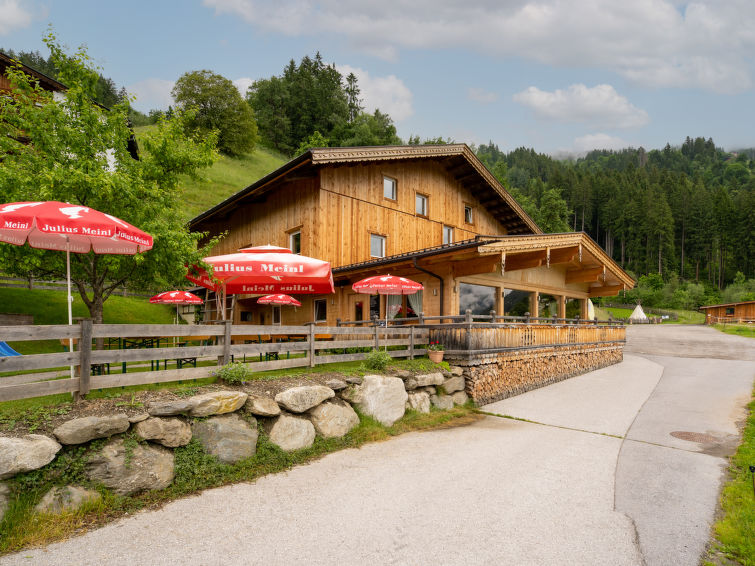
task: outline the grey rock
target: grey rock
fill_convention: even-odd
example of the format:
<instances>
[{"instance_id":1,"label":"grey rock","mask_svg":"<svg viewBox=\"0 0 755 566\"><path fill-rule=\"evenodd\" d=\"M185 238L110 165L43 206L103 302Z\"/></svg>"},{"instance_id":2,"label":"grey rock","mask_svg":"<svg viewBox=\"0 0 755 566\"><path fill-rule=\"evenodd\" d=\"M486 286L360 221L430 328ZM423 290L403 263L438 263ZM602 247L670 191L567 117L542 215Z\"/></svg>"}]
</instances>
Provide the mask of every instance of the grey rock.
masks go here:
<instances>
[{"instance_id":1,"label":"grey rock","mask_svg":"<svg viewBox=\"0 0 755 566\"><path fill-rule=\"evenodd\" d=\"M86 468L87 475L90 480L101 483L119 495L129 495L145 491L163 489L169 486L174 476L174 459L173 452L165 447L141 444L127 450L122 438L116 438L107 443L102 450L91 457Z\"/></svg>"},{"instance_id":2,"label":"grey rock","mask_svg":"<svg viewBox=\"0 0 755 566\"><path fill-rule=\"evenodd\" d=\"M459 391L463 391L465 387L465 379L461 376L452 376L444 381L442 385L445 392L449 394Z\"/></svg>"},{"instance_id":3,"label":"grey rock","mask_svg":"<svg viewBox=\"0 0 755 566\"><path fill-rule=\"evenodd\" d=\"M350 377L347 377L345 381L349 384L360 385L363 383L363 378L359 376L354 376Z\"/></svg>"},{"instance_id":4,"label":"grey rock","mask_svg":"<svg viewBox=\"0 0 755 566\"><path fill-rule=\"evenodd\" d=\"M437 390L438 389L434 386L425 386L427 387L423 387L421 390L429 394L429 395L433 395L436 394Z\"/></svg>"},{"instance_id":5,"label":"grey rock","mask_svg":"<svg viewBox=\"0 0 755 566\"><path fill-rule=\"evenodd\" d=\"M455 376L459 376L463 375L463 368L458 366L451 366L450 369L451 374Z\"/></svg>"},{"instance_id":6,"label":"grey rock","mask_svg":"<svg viewBox=\"0 0 755 566\"><path fill-rule=\"evenodd\" d=\"M128 417L124 414L118 414L116 415L83 417L70 420L55 428L52 432L63 445L80 444L98 438L105 438L117 434L125 432L131 426Z\"/></svg>"},{"instance_id":7,"label":"grey rock","mask_svg":"<svg viewBox=\"0 0 755 566\"><path fill-rule=\"evenodd\" d=\"M335 396L335 392L330 388L320 385L314 385L310 386L300 386L291 388L279 393L275 397L275 401L288 410L295 413L302 413L326 400Z\"/></svg>"},{"instance_id":8,"label":"grey rock","mask_svg":"<svg viewBox=\"0 0 755 566\"><path fill-rule=\"evenodd\" d=\"M335 391L338 391L347 387L348 384L344 381L340 379L331 379L326 382L326 386Z\"/></svg>"},{"instance_id":9,"label":"grey rock","mask_svg":"<svg viewBox=\"0 0 755 566\"><path fill-rule=\"evenodd\" d=\"M442 385L444 381L443 373L438 372L428 374L420 375L415 376L419 387L434 385Z\"/></svg>"},{"instance_id":10,"label":"grey rock","mask_svg":"<svg viewBox=\"0 0 755 566\"><path fill-rule=\"evenodd\" d=\"M408 377L404 382L405 390L410 391L417 389L419 385L417 381L414 377Z\"/></svg>"},{"instance_id":11,"label":"grey rock","mask_svg":"<svg viewBox=\"0 0 755 566\"><path fill-rule=\"evenodd\" d=\"M9 478L19 473L30 471L40 468L51 462L61 448L60 444L47 436L35 434L31 434L21 437L0 437L0 479Z\"/></svg>"},{"instance_id":12,"label":"grey rock","mask_svg":"<svg viewBox=\"0 0 755 566\"><path fill-rule=\"evenodd\" d=\"M358 406L362 413L371 416L386 426L390 426L403 416L405 412L405 407L408 396L403 382L400 378L375 375L364 376L363 384L345 390L346 394L341 395L350 402Z\"/></svg>"},{"instance_id":13,"label":"grey rock","mask_svg":"<svg viewBox=\"0 0 755 566\"><path fill-rule=\"evenodd\" d=\"M273 420L266 428L270 441L286 451L291 451L311 446L315 438L315 429L313 424L308 419L283 413Z\"/></svg>"},{"instance_id":14,"label":"grey rock","mask_svg":"<svg viewBox=\"0 0 755 566\"><path fill-rule=\"evenodd\" d=\"M310 419L317 433L326 438L342 437L359 424L359 418L357 414L349 404L345 403L324 402L310 410Z\"/></svg>"},{"instance_id":15,"label":"grey rock","mask_svg":"<svg viewBox=\"0 0 755 566\"><path fill-rule=\"evenodd\" d=\"M412 392L408 394L407 404L407 408L423 413L430 413L430 395L426 392L420 391L418 392Z\"/></svg>"},{"instance_id":16,"label":"grey rock","mask_svg":"<svg viewBox=\"0 0 755 566\"><path fill-rule=\"evenodd\" d=\"M236 411L243 406L248 396L246 393L235 391L218 391L195 396L190 398L166 402L152 403L148 404L148 411L151 416L164 416L185 415L197 417L201 417L232 412Z\"/></svg>"},{"instance_id":17,"label":"grey rock","mask_svg":"<svg viewBox=\"0 0 755 566\"><path fill-rule=\"evenodd\" d=\"M141 422L145 420L150 417L149 413L143 412L145 413L141 413L134 415L128 417L129 422L133 424L136 423Z\"/></svg>"},{"instance_id":18,"label":"grey rock","mask_svg":"<svg viewBox=\"0 0 755 566\"><path fill-rule=\"evenodd\" d=\"M399 370L395 373L396 376L402 379L406 379L410 377L412 377L412 373L410 371L406 370Z\"/></svg>"},{"instance_id":19,"label":"grey rock","mask_svg":"<svg viewBox=\"0 0 755 566\"><path fill-rule=\"evenodd\" d=\"M439 395L431 395L430 398L431 404L436 407L443 410L448 410L453 408L454 404L453 399L451 396L441 394Z\"/></svg>"},{"instance_id":20,"label":"grey rock","mask_svg":"<svg viewBox=\"0 0 755 566\"><path fill-rule=\"evenodd\" d=\"M0 483L0 521L2 521L4 515L8 507L10 499L10 490L6 483Z\"/></svg>"},{"instance_id":21,"label":"grey rock","mask_svg":"<svg viewBox=\"0 0 755 566\"><path fill-rule=\"evenodd\" d=\"M74 510L80 508L84 503L101 500L101 495L97 491L91 490L76 486L67 486L63 487L54 487L50 489L35 507L35 512L53 513L57 514L65 510Z\"/></svg>"},{"instance_id":22,"label":"grey rock","mask_svg":"<svg viewBox=\"0 0 755 566\"><path fill-rule=\"evenodd\" d=\"M145 440L151 440L168 447L175 447L187 445L192 438L192 434L190 425L182 420L175 417L171 418L151 417L143 421L136 423L134 430L139 437Z\"/></svg>"},{"instance_id":23,"label":"grey rock","mask_svg":"<svg viewBox=\"0 0 755 566\"><path fill-rule=\"evenodd\" d=\"M279 406L272 398L264 396L249 395L244 406L245 411L258 416L267 417L273 417L278 415L282 412Z\"/></svg>"},{"instance_id":24,"label":"grey rock","mask_svg":"<svg viewBox=\"0 0 755 566\"><path fill-rule=\"evenodd\" d=\"M206 420L195 422L192 426L192 432L202 445L206 452L214 456L220 461L227 464L232 464L256 454L256 446L258 435L256 420L252 418L252 422L248 423L238 415L232 414L212 417Z\"/></svg>"},{"instance_id":25,"label":"grey rock","mask_svg":"<svg viewBox=\"0 0 755 566\"><path fill-rule=\"evenodd\" d=\"M454 404L457 405L462 405L466 403L469 399L469 398L465 391L458 391L451 396Z\"/></svg>"}]
</instances>

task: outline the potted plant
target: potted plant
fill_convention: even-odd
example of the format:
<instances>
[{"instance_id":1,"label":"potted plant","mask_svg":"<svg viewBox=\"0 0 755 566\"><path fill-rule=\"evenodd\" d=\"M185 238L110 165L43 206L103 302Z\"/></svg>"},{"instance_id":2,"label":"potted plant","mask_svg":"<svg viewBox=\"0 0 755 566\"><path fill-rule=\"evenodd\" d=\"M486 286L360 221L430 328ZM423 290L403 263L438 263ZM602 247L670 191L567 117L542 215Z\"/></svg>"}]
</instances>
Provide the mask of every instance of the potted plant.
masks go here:
<instances>
[{"instance_id":1,"label":"potted plant","mask_svg":"<svg viewBox=\"0 0 755 566\"><path fill-rule=\"evenodd\" d=\"M433 341L429 343L427 348L428 352L428 356L431 361L435 363L439 363L443 360L444 354L444 345L437 341Z\"/></svg>"}]
</instances>

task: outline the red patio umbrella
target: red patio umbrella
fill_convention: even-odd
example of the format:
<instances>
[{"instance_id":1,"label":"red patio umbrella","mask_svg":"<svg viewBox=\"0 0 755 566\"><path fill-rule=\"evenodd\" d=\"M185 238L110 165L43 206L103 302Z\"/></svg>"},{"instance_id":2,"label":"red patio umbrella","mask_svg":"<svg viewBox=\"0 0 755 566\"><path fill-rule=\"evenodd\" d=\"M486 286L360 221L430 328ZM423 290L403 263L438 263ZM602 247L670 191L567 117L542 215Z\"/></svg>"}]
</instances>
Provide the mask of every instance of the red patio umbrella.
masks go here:
<instances>
[{"instance_id":1,"label":"red patio umbrella","mask_svg":"<svg viewBox=\"0 0 755 566\"><path fill-rule=\"evenodd\" d=\"M290 249L271 246L260 246L241 249L238 253L207 257L202 260L214 269L211 277L204 269L194 266L186 276L188 280L223 295L223 305L225 294L295 293L300 294L329 294L335 291L329 262L292 253ZM225 318L225 308L223 308L223 318Z\"/></svg>"},{"instance_id":2,"label":"red patio umbrella","mask_svg":"<svg viewBox=\"0 0 755 566\"><path fill-rule=\"evenodd\" d=\"M298 307L301 306L301 302L295 299L295 298L285 294L272 294L257 298L257 303L261 304L284 305L290 305Z\"/></svg>"},{"instance_id":3,"label":"red patio umbrella","mask_svg":"<svg viewBox=\"0 0 755 566\"><path fill-rule=\"evenodd\" d=\"M160 293L150 298L150 303L157 304L176 304L176 324L178 321L178 306L186 304L202 304L204 299L190 292L177 290Z\"/></svg>"},{"instance_id":4,"label":"red patio umbrella","mask_svg":"<svg viewBox=\"0 0 755 566\"><path fill-rule=\"evenodd\" d=\"M0 241L16 245L22 245L27 242L32 248L66 251L68 306L68 322L72 324L70 265L70 252L83 254L92 251L97 254L120 254L131 255L150 250L154 244L152 236L128 223L113 216L85 206L53 201L44 202L17 202L0 205ZM73 349L72 338L69 342L69 349Z\"/></svg>"}]
</instances>

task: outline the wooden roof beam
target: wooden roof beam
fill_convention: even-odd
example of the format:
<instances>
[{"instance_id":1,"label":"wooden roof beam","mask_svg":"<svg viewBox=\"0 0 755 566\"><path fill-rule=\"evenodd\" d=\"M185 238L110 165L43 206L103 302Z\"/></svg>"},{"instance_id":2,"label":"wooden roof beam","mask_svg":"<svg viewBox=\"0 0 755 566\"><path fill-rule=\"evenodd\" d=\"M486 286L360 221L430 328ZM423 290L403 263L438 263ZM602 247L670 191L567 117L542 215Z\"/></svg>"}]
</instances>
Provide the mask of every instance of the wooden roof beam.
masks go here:
<instances>
[{"instance_id":1,"label":"wooden roof beam","mask_svg":"<svg viewBox=\"0 0 755 566\"><path fill-rule=\"evenodd\" d=\"M552 249L550 253L550 263L552 264L567 263L571 262L578 253L579 249L578 246L571 246L573 247Z\"/></svg>"},{"instance_id":2,"label":"wooden roof beam","mask_svg":"<svg viewBox=\"0 0 755 566\"><path fill-rule=\"evenodd\" d=\"M601 266L597 267L592 267L583 269L567 271L565 277L565 283L571 283L590 282L597 281L600 276L604 273L604 267Z\"/></svg>"},{"instance_id":3,"label":"wooden roof beam","mask_svg":"<svg viewBox=\"0 0 755 566\"><path fill-rule=\"evenodd\" d=\"M621 285L617 285L597 287L591 287L589 293L589 297L615 296L619 294L625 287L622 283Z\"/></svg>"},{"instance_id":4,"label":"wooden roof beam","mask_svg":"<svg viewBox=\"0 0 755 566\"><path fill-rule=\"evenodd\" d=\"M506 259L504 267L504 271L513 271L537 267L543 264L546 260L547 255L546 250L537 250L537 251L521 253L513 255L509 255Z\"/></svg>"}]
</instances>

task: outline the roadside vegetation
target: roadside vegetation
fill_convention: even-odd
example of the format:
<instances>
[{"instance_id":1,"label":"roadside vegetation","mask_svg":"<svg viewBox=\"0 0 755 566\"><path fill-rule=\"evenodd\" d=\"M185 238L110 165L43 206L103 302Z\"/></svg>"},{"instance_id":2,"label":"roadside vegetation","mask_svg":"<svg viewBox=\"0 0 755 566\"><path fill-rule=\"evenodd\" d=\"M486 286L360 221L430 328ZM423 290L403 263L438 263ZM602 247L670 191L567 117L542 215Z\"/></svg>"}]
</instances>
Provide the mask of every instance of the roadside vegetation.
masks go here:
<instances>
[{"instance_id":1,"label":"roadside vegetation","mask_svg":"<svg viewBox=\"0 0 755 566\"><path fill-rule=\"evenodd\" d=\"M716 329L725 333L744 337L755 338L755 324L731 324L727 323L725 324L717 324L713 325Z\"/></svg>"}]
</instances>

